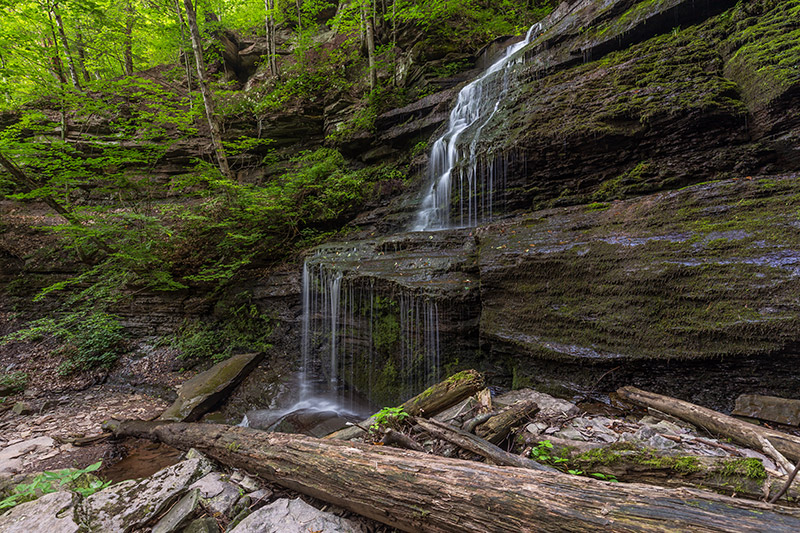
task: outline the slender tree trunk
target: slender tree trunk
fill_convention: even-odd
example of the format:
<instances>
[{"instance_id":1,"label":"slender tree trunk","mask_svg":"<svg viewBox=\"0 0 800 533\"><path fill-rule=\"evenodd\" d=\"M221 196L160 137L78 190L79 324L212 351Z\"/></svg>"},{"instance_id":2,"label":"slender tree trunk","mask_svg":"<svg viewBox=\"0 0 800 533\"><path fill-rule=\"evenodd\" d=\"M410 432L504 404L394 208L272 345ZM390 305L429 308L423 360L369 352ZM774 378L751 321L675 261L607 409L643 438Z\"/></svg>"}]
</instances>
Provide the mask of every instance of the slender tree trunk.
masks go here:
<instances>
[{"instance_id":1,"label":"slender tree trunk","mask_svg":"<svg viewBox=\"0 0 800 533\"><path fill-rule=\"evenodd\" d=\"M132 45L133 41L132 33L135 20L135 10L130 0L127 1L125 9L126 15L125 37L124 54L125 62L124 66L125 74L129 76L133 75L134 70L133 65Z\"/></svg>"},{"instance_id":2,"label":"slender tree trunk","mask_svg":"<svg viewBox=\"0 0 800 533\"><path fill-rule=\"evenodd\" d=\"M71 80L74 87L80 89L81 87L72 53L69 44L68 40L60 13L58 9L58 3L53 4L51 9L66 57Z\"/></svg>"},{"instance_id":3,"label":"slender tree trunk","mask_svg":"<svg viewBox=\"0 0 800 533\"><path fill-rule=\"evenodd\" d=\"M374 90L377 86L377 72L375 54L374 27L374 20L372 15L368 10L372 9L371 1L367 0L362 5L362 19L365 25L365 34L368 56L368 78L370 90Z\"/></svg>"},{"instance_id":4,"label":"slender tree trunk","mask_svg":"<svg viewBox=\"0 0 800 533\"><path fill-rule=\"evenodd\" d=\"M184 62L187 80L187 89L189 93L191 93L192 87L192 80L191 67L188 55L186 37L184 31L185 22L183 15L183 11L180 6L180 0L175 0L175 7L179 22L179 28L182 52L184 55ZM190 107L191 105L191 98L190 100Z\"/></svg>"},{"instance_id":5,"label":"slender tree trunk","mask_svg":"<svg viewBox=\"0 0 800 533\"><path fill-rule=\"evenodd\" d=\"M196 14L191 0L184 0L184 4L188 23L197 70L198 79L198 83L203 99L210 130L211 141L217 156L218 163L220 170L225 177L233 179L221 140L220 129L216 120L214 106L213 97L206 80L204 59L203 58L202 42L196 19Z\"/></svg>"},{"instance_id":6,"label":"slender tree trunk","mask_svg":"<svg viewBox=\"0 0 800 533\"><path fill-rule=\"evenodd\" d=\"M301 4L301 0L296 0L297 13L298 19L298 33L302 27L302 17Z\"/></svg>"},{"instance_id":7,"label":"slender tree trunk","mask_svg":"<svg viewBox=\"0 0 800 533\"><path fill-rule=\"evenodd\" d=\"M270 70L273 76L279 77L279 73L277 65L277 52L275 19L274 15L275 5L275 0L265 0L266 18L265 16L268 50L268 57Z\"/></svg>"},{"instance_id":8,"label":"slender tree trunk","mask_svg":"<svg viewBox=\"0 0 800 533\"><path fill-rule=\"evenodd\" d=\"M81 73L85 82L91 82L91 77L86 67L86 56L83 34L80 28L76 36L76 46L78 58L78 65Z\"/></svg>"}]
</instances>

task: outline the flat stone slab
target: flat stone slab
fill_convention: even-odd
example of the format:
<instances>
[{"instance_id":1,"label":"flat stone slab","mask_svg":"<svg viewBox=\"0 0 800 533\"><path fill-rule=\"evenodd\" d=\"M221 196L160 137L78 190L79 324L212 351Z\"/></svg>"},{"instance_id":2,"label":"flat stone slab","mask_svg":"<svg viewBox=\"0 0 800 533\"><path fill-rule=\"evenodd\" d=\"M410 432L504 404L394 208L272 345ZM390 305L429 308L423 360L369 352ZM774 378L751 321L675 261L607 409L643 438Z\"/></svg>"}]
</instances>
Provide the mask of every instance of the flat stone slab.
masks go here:
<instances>
[{"instance_id":1,"label":"flat stone slab","mask_svg":"<svg viewBox=\"0 0 800 533\"><path fill-rule=\"evenodd\" d=\"M732 415L743 416L795 426L800 426L800 400L749 394L743 394L737 398Z\"/></svg>"},{"instance_id":2,"label":"flat stone slab","mask_svg":"<svg viewBox=\"0 0 800 533\"><path fill-rule=\"evenodd\" d=\"M152 529L152 533L173 533L179 530L180 526L186 522L192 515L199 504L200 498L200 490L194 489L187 494L174 506L170 510Z\"/></svg>"},{"instance_id":3,"label":"flat stone slab","mask_svg":"<svg viewBox=\"0 0 800 533\"><path fill-rule=\"evenodd\" d=\"M36 500L18 505L4 515L0 516L0 532L7 533L32 533L36 532L59 533L76 533L81 529L75 520L74 505L74 494L70 492L57 492L44 495Z\"/></svg>"},{"instance_id":4,"label":"flat stone slab","mask_svg":"<svg viewBox=\"0 0 800 533\"><path fill-rule=\"evenodd\" d=\"M321 511L299 499L280 499L258 510L250 515L229 532L232 533L308 533L312 531L323 531L327 533L364 533L361 527L346 519L333 514Z\"/></svg>"},{"instance_id":5,"label":"flat stone slab","mask_svg":"<svg viewBox=\"0 0 800 533\"><path fill-rule=\"evenodd\" d=\"M184 422L192 422L197 420L225 397L256 367L263 357L264 353L249 353L236 355L215 365L210 369L197 375L183 384L178 392L178 399L161 415L160 420Z\"/></svg>"},{"instance_id":6,"label":"flat stone slab","mask_svg":"<svg viewBox=\"0 0 800 533\"><path fill-rule=\"evenodd\" d=\"M43 436L19 442L0 450L0 475L6 476L19 472L23 465L23 460L25 455L36 452L41 452L55 447L55 442L51 437Z\"/></svg>"},{"instance_id":7,"label":"flat stone slab","mask_svg":"<svg viewBox=\"0 0 800 533\"><path fill-rule=\"evenodd\" d=\"M192 484L210 471L211 465L207 460L198 458L186 460L161 470L149 478L141 480L128 480L112 486L86 498L81 506L80 511L91 531L114 532L128 532L144 525L163 513L177 499L184 495Z\"/></svg>"},{"instance_id":8,"label":"flat stone slab","mask_svg":"<svg viewBox=\"0 0 800 533\"><path fill-rule=\"evenodd\" d=\"M213 516L217 515L230 516L235 506L241 495L240 490L238 486L224 480L223 475L218 472L211 472L193 484L189 489L195 489L199 491L200 499L203 505L209 512Z\"/></svg>"}]
</instances>

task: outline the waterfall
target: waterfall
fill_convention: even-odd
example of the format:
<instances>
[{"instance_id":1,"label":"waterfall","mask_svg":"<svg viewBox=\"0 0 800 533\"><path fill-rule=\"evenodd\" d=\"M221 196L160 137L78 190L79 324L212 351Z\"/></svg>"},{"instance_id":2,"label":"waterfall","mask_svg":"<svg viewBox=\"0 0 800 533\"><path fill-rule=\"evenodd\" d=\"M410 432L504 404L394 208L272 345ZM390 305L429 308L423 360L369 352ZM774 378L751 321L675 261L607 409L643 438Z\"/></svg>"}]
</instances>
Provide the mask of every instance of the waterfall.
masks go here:
<instances>
[{"instance_id":1,"label":"waterfall","mask_svg":"<svg viewBox=\"0 0 800 533\"><path fill-rule=\"evenodd\" d=\"M372 278L349 276L334 262L326 261L323 256L313 256L304 263L302 287L302 339L299 393L301 401L320 396L333 397L343 408L351 408L357 392L376 405L382 405L415 395L440 379L439 304L410 290L395 287L387 297L386 290L377 290Z\"/></svg>"},{"instance_id":2,"label":"waterfall","mask_svg":"<svg viewBox=\"0 0 800 533\"><path fill-rule=\"evenodd\" d=\"M411 231L439 230L455 226L473 226L484 220L490 220L494 214L494 197L499 185L498 178L505 176L503 163L491 158L481 157L478 152L481 135L484 128L496 114L509 89L515 66L524 59L518 52L528 45L542 26L538 23L530 28L523 40L507 48L504 54L479 77L459 91L456 104L450 113L447 131L433 145L428 169L430 184L411 227ZM456 193L459 215L457 220L450 221L450 211ZM452 182L454 175L457 180L457 188ZM496 172L500 165L502 173Z\"/></svg>"}]
</instances>

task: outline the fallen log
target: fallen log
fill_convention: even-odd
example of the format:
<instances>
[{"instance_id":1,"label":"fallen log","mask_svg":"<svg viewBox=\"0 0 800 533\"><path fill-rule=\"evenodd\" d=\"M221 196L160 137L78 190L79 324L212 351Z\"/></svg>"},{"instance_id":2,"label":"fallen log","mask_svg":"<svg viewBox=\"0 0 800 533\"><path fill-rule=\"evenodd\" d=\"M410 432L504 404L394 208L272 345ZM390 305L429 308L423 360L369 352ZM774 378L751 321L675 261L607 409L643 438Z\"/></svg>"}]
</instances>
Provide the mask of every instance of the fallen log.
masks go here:
<instances>
[{"instance_id":1,"label":"fallen log","mask_svg":"<svg viewBox=\"0 0 800 533\"><path fill-rule=\"evenodd\" d=\"M667 489L636 484L609 483L588 478L438 457L417 452L330 439L262 432L248 428L214 425L176 423L152 428L121 423L116 432L120 436L150 437L180 449L195 448L223 464L254 473L272 482L347 509L404 531L442 533L469 533L474 532L515 533L533 531L564 532L612 531L617 532L664 532L677 530L699 532L754 532L793 533L800 530L800 512L758 502L742 501L694 489Z\"/></svg>"},{"instance_id":2,"label":"fallen log","mask_svg":"<svg viewBox=\"0 0 800 533\"><path fill-rule=\"evenodd\" d=\"M781 432L742 421L710 409L706 408L681 400L645 391L628 386L618 390L617 394L623 399L640 406L652 408L691 423L707 430L713 434L725 436L742 445L759 450L763 450L762 439L767 439L778 452L793 461L800 461L800 438Z\"/></svg>"},{"instance_id":3,"label":"fallen log","mask_svg":"<svg viewBox=\"0 0 800 533\"><path fill-rule=\"evenodd\" d=\"M496 445L465 431L453 427L435 420L416 419L417 425L434 437L445 440L463 449L481 456L500 466L511 466L551 472L557 472L552 468L521 456L504 451Z\"/></svg>"},{"instance_id":4,"label":"fallen log","mask_svg":"<svg viewBox=\"0 0 800 533\"><path fill-rule=\"evenodd\" d=\"M475 434L493 444L499 444L510 434L512 429L540 410L535 401L529 399L520 401L503 409L497 414L475 428Z\"/></svg>"},{"instance_id":5,"label":"fallen log","mask_svg":"<svg viewBox=\"0 0 800 533\"><path fill-rule=\"evenodd\" d=\"M431 417L447 409L483 389L484 383L482 375L472 369L458 373L430 387L420 394L405 402L402 406L405 412L412 416L420 416ZM365 433L363 428L368 428L376 423L376 417L372 416L356 425L336 431L324 438L330 439L349 440L357 437Z\"/></svg>"}]
</instances>

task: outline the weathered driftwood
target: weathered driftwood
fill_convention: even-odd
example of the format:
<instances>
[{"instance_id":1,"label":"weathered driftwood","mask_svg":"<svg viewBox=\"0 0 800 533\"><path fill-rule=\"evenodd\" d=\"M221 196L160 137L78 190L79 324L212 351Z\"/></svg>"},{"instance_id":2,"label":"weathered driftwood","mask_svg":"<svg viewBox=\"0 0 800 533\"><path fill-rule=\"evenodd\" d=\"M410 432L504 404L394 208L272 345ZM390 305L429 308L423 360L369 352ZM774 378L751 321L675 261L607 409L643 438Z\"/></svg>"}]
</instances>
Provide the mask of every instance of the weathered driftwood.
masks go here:
<instances>
[{"instance_id":1,"label":"weathered driftwood","mask_svg":"<svg viewBox=\"0 0 800 533\"><path fill-rule=\"evenodd\" d=\"M403 448L423 452L425 451L424 447L405 434L390 428L388 428L383 430L383 436L381 443L385 445L394 445Z\"/></svg>"},{"instance_id":2,"label":"weathered driftwood","mask_svg":"<svg viewBox=\"0 0 800 533\"><path fill-rule=\"evenodd\" d=\"M484 381L482 375L473 370L467 370L456 374L430 387L425 391L402 404L404 411L412 416L423 416L428 417L436 415L484 388ZM363 428L368 428L376 422L375 415L356 425L335 432L327 436L328 439L350 440L364 434Z\"/></svg>"},{"instance_id":3,"label":"weathered driftwood","mask_svg":"<svg viewBox=\"0 0 800 533\"><path fill-rule=\"evenodd\" d=\"M475 434L484 439L494 444L498 444L508 437L512 429L524 421L537 412L539 408L535 401L529 399L520 401L503 409L497 414L475 428Z\"/></svg>"},{"instance_id":4,"label":"weathered driftwood","mask_svg":"<svg viewBox=\"0 0 800 533\"><path fill-rule=\"evenodd\" d=\"M620 451L616 450L599 450L594 452L579 454L570 463L570 467L588 473L595 473L616 477L619 481L641 483L669 487L694 487L707 489L718 493L757 500L762 500L769 494L777 494L784 484L784 477L764 478L763 472L751 471L751 461L759 461L755 459L727 458L702 456L659 456L643 450ZM790 497L797 498L800 494L795 486L790 493Z\"/></svg>"},{"instance_id":5,"label":"weathered driftwood","mask_svg":"<svg viewBox=\"0 0 800 533\"><path fill-rule=\"evenodd\" d=\"M681 419L703 428L714 434L726 436L742 445L755 449L763 449L762 438L766 439L784 456L793 461L800 461L800 438L778 431L748 423L706 408L681 400L645 391L632 387L623 387L616 392L621 398L637 405L652 408Z\"/></svg>"},{"instance_id":6,"label":"weathered driftwood","mask_svg":"<svg viewBox=\"0 0 800 533\"><path fill-rule=\"evenodd\" d=\"M416 422L418 426L433 436L447 441L463 449L481 456L500 466L512 466L544 471L555 472L555 469L518 455L507 452L495 445L475 435L435 420L429 420L417 419Z\"/></svg>"},{"instance_id":7,"label":"weathered driftwood","mask_svg":"<svg viewBox=\"0 0 800 533\"><path fill-rule=\"evenodd\" d=\"M761 532L786 533L800 531L800 512L763 503L738 500L695 489L665 489L636 484L609 483L588 478L438 457L394 448L303 436L260 432L249 428L184 423L156 426L150 431L141 424L123 424L117 430L118 434L152 438L181 449L195 448L223 464L246 470L283 486L329 502L404 531L449 532L466 533L491 531L495 533L539 531L558 532L587 532L591 531L638 532L692 531L697 532Z\"/></svg>"}]
</instances>

